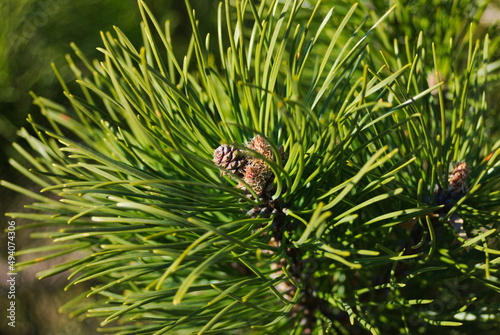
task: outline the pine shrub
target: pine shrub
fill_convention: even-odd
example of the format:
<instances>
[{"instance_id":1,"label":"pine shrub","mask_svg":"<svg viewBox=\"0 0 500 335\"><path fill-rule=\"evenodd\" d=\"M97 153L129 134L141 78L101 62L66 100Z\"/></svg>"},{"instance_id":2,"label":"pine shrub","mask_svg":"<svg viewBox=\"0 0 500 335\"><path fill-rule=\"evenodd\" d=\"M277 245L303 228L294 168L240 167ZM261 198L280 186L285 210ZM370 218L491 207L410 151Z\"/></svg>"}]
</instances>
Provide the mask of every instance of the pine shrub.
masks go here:
<instances>
[{"instance_id":1,"label":"pine shrub","mask_svg":"<svg viewBox=\"0 0 500 335\"><path fill-rule=\"evenodd\" d=\"M500 326L499 272L500 145L488 101L490 82L497 80L499 63L492 58L500 40L478 31L476 23L487 6L474 2L417 6L425 1L385 8L385 2L336 2L334 10L326 3L295 0L251 1L226 1L218 6L218 30L208 34L197 29L204 13L195 13L186 2L193 31L185 57L177 58L168 25L158 22L141 1L143 45L134 46L117 27L113 33L103 33L102 60L88 60L74 44L75 55L67 58L77 82L60 82L69 102L66 107L33 95L49 127L32 122L33 131L18 132L30 149L14 144L26 162L10 162L41 189L38 194L5 181L1 184L33 198L29 212L9 213L14 219L34 221L19 228L45 229L33 235L53 241L45 247L21 251L34 257L20 266L66 255L60 264L38 274L40 278L67 272L70 287L87 281L93 284L87 295L76 297L61 309L75 317L99 318L104 334L375 334L494 333Z\"/></svg>"}]
</instances>

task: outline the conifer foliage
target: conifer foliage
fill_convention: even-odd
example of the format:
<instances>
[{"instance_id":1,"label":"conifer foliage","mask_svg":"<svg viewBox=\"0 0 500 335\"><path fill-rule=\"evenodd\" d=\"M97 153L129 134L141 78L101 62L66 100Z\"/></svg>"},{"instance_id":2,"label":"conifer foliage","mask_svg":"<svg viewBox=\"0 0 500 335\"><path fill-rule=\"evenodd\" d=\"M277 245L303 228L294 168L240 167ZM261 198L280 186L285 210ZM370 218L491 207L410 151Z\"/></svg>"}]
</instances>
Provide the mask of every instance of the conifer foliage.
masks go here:
<instances>
[{"instance_id":1,"label":"conifer foliage","mask_svg":"<svg viewBox=\"0 0 500 335\"><path fill-rule=\"evenodd\" d=\"M89 294L73 300L61 308L73 316L100 318L103 332L117 334L400 334L495 332L500 326L499 238L500 170L500 142L494 138L487 105L488 83L497 79L498 62L489 59L500 39L476 38L474 24L454 34L457 25L442 23L449 41L434 40L423 31L414 35L406 27L402 37L394 26L407 24L405 4L387 9L376 1L352 5L340 0L334 9L326 3L295 0L226 1L218 5L218 32L199 32L197 21L205 19L187 5L193 31L184 59L176 59L168 25L157 21L141 1L143 45L135 47L117 27L114 33L103 33L102 60L90 61L73 45L78 61L68 56L77 84L61 83L69 102L67 108L33 96L51 127L43 127L32 121L33 131L19 131L31 150L15 145L27 162L11 162L38 186L42 193L31 192L3 180L2 185L31 196L30 212L8 214L14 218L34 220L27 228L50 227L42 235L53 242L45 248L22 252L35 253L33 262L66 255L59 265L38 274L41 279L62 272L69 273L69 287L91 281ZM451 23L463 13L457 4L447 14Z\"/></svg>"}]
</instances>

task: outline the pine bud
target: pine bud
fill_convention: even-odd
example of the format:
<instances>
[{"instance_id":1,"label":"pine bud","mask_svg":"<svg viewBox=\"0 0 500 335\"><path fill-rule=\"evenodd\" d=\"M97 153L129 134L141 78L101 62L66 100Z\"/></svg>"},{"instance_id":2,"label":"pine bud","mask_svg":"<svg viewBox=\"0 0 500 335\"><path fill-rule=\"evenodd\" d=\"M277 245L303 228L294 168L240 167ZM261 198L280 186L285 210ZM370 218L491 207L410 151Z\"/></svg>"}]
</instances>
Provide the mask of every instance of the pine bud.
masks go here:
<instances>
[{"instance_id":1,"label":"pine bud","mask_svg":"<svg viewBox=\"0 0 500 335\"><path fill-rule=\"evenodd\" d=\"M247 163L247 159L245 155L239 150L230 145L220 145L214 152L214 157L213 161L221 170L221 174L227 174L227 171L237 175L243 175L245 167Z\"/></svg>"},{"instance_id":2,"label":"pine bud","mask_svg":"<svg viewBox=\"0 0 500 335\"><path fill-rule=\"evenodd\" d=\"M264 161L260 159L253 158L249 160L249 161L246 167L245 172L243 177L245 182L259 195L261 195L265 189L268 182L272 181L274 176L270 168Z\"/></svg>"},{"instance_id":3,"label":"pine bud","mask_svg":"<svg viewBox=\"0 0 500 335\"><path fill-rule=\"evenodd\" d=\"M250 141L247 145L247 149L248 148L260 154L266 158L270 160L274 160L274 153L272 152L271 147L260 135L258 135L253 138Z\"/></svg>"},{"instance_id":4,"label":"pine bud","mask_svg":"<svg viewBox=\"0 0 500 335\"><path fill-rule=\"evenodd\" d=\"M271 145L267 142L259 135L257 135L249 141L246 147L262 155L267 159L272 161L276 161L274 153L273 153ZM287 156L282 145L277 149L283 164L286 160Z\"/></svg>"}]
</instances>

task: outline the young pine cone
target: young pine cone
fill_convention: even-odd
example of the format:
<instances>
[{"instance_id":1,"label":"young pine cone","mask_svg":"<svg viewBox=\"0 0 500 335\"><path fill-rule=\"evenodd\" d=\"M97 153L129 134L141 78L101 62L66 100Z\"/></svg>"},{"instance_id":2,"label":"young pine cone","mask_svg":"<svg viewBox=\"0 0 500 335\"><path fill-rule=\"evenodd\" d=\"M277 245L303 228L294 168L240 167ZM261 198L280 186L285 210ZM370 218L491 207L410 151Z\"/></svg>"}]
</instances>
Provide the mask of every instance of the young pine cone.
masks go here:
<instances>
[{"instance_id":1,"label":"young pine cone","mask_svg":"<svg viewBox=\"0 0 500 335\"><path fill-rule=\"evenodd\" d=\"M276 157L272 150L272 146L261 136L257 135L247 143L246 148L250 149L245 152L235 148L234 146L225 144L220 146L215 150L213 162L219 167L222 175L230 175L242 178L244 183L240 182L237 187L248 193L247 186L260 196L267 197L271 196L275 189L272 184L274 177L274 173L266 160L272 161L276 161ZM286 161L286 156L283 147L279 147L278 152L282 164ZM250 150L262 156L263 158L253 155Z\"/></svg>"},{"instance_id":2,"label":"young pine cone","mask_svg":"<svg viewBox=\"0 0 500 335\"><path fill-rule=\"evenodd\" d=\"M469 172L468 166L466 162L457 162L454 167L449 174L448 179L448 189L446 190L440 186L436 184L434 191L434 198L437 204L444 205L442 209L438 211L441 214L446 214L454 205L457 201L467 193L468 189L467 179Z\"/></svg>"},{"instance_id":3,"label":"young pine cone","mask_svg":"<svg viewBox=\"0 0 500 335\"><path fill-rule=\"evenodd\" d=\"M468 190L467 179L469 172L468 166L466 162L458 162L454 167L450 173L448 181L449 182L448 191L451 197L458 198L464 195Z\"/></svg>"},{"instance_id":4,"label":"young pine cone","mask_svg":"<svg viewBox=\"0 0 500 335\"><path fill-rule=\"evenodd\" d=\"M221 169L221 174L223 175L229 172L239 176L243 175L247 161L246 155L239 150L230 145L221 145L215 150L213 162Z\"/></svg>"}]
</instances>

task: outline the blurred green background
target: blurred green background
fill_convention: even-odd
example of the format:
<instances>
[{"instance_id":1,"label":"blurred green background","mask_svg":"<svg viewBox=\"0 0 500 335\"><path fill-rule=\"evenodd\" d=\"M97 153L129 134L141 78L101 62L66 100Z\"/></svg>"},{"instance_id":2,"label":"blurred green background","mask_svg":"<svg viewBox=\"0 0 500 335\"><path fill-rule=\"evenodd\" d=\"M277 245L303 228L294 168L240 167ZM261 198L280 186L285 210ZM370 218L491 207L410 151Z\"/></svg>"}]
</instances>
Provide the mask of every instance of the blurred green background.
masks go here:
<instances>
[{"instance_id":1,"label":"blurred green background","mask_svg":"<svg viewBox=\"0 0 500 335\"><path fill-rule=\"evenodd\" d=\"M50 66L54 62L67 82L72 80L64 55L71 53L70 43L74 42L91 59L102 57L96 48L102 45L99 31L111 31L116 24L137 46L141 44L139 25L141 19L136 0L92 0L80 1L58 0L0 0L0 178L30 188L23 181L23 177L17 174L8 164L8 158L15 154L10 143L18 140L16 133L19 128L28 127L26 117L30 112L36 120L38 109L32 103L29 91L65 105L66 100ZM17 308L15 329L6 326L6 319L0 320L0 334L61 335L94 334L96 326L96 320L82 321L69 319L66 315L57 313L57 308L78 293L73 289L68 294L61 289L67 284L64 275L40 281L36 280L34 274L41 269L34 266L18 276L16 296ZM190 25L185 12L184 1L156 0L145 0L159 21L171 20L172 34L178 54L182 55L187 47ZM200 31L215 31L218 0L191 0L192 5L204 20L200 24ZM2 213L20 211L24 205L23 198L3 187L0 193L0 211L2 215L0 226L3 230L8 220ZM1 255L0 308L3 312L7 302L5 252L6 235L2 233L0 237ZM482 25L488 26L500 18L500 0L495 0L483 17ZM24 231L19 231L16 240L17 249L21 249L36 246L36 241L28 239ZM494 104L497 99L495 94L490 100ZM18 227L25 222L17 222ZM50 266L44 262L43 268Z\"/></svg>"},{"instance_id":2,"label":"blurred green background","mask_svg":"<svg viewBox=\"0 0 500 335\"><path fill-rule=\"evenodd\" d=\"M55 63L65 79L70 80L70 72L64 59L66 54L71 53L70 43L74 42L91 59L101 57L95 47L102 46L100 31L112 31L115 24L137 45L141 40L139 25L141 19L136 0L92 0L72 2L68 0L1 0L0 5L0 129L0 134L2 161L11 153L8 144L16 139L16 130L25 124L26 115L30 112L35 114L37 109L32 103L28 92L33 91L38 95L64 104L65 99L50 66L51 62ZM160 21L170 20L173 31L174 44L179 46L179 54L183 53L183 48L188 42L185 37L191 30L183 1L150 0L146 2ZM210 19L199 23L203 25L215 24L217 1L193 1L193 8Z\"/></svg>"}]
</instances>

